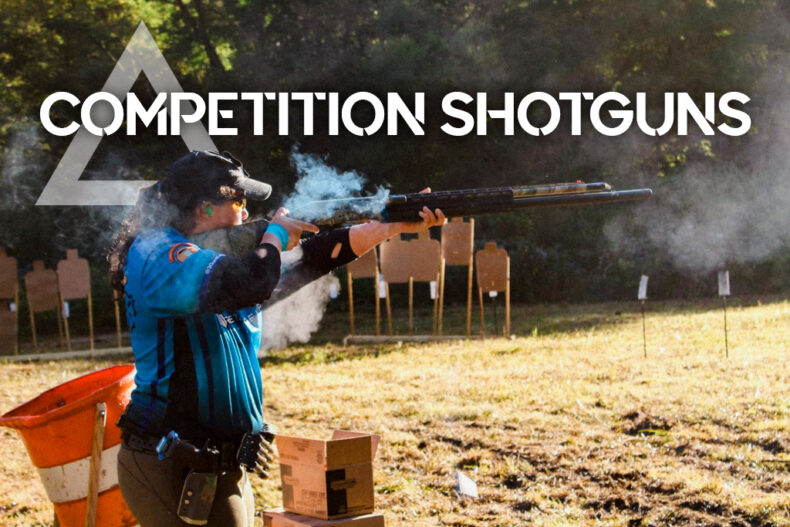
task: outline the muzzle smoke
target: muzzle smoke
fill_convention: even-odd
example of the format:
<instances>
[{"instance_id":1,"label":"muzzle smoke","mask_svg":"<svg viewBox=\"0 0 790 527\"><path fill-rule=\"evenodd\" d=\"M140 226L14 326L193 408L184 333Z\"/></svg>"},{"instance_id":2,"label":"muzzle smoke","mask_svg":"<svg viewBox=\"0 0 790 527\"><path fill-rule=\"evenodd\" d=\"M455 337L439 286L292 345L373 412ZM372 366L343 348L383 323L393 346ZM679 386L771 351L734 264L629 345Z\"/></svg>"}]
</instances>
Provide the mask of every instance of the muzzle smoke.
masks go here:
<instances>
[{"instance_id":1,"label":"muzzle smoke","mask_svg":"<svg viewBox=\"0 0 790 527\"><path fill-rule=\"evenodd\" d=\"M264 306L261 351L273 348L282 348L293 342L304 343L308 342L312 334L318 330L329 300L332 287L339 288L340 282L336 276L328 274L310 283L291 295L268 308ZM301 257L300 251L296 249L284 254L283 268L287 268Z\"/></svg>"},{"instance_id":2,"label":"muzzle smoke","mask_svg":"<svg viewBox=\"0 0 790 527\"><path fill-rule=\"evenodd\" d=\"M748 159L759 160L743 166L715 162L691 167L656 186L654 198L629 214L615 218L606 225L605 232L617 251L632 255L643 253L646 246L651 245L668 256L674 266L683 271L706 272L725 268L729 262L746 263L758 262L790 246L790 195L786 190L790 185L790 174L787 168L790 143L777 141L766 152L745 154Z\"/></svg>"},{"instance_id":3,"label":"muzzle smoke","mask_svg":"<svg viewBox=\"0 0 790 527\"><path fill-rule=\"evenodd\" d=\"M375 194L363 200L355 200L344 204L339 201L334 201L358 196L365 186L365 179L355 171L343 172L326 164L323 159L315 155L298 153L295 149L291 154L291 161L299 177L293 193L284 200L283 206L290 210L292 216L309 221L315 221L321 218L327 218L346 209L359 213L374 215L383 210L389 196L389 190L383 187L377 187Z\"/></svg>"},{"instance_id":4,"label":"muzzle smoke","mask_svg":"<svg viewBox=\"0 0 790 527\"><path fill-rule=\"evenodd\" d=\"M290 210L292 215L309 221L317 218L330 216L338 211L339 205L335 202L316 205L315 201L340 199L357 196L365 187L365 179L355 171L342 172L326 164L323 159L315 155L298 153L295 149L291 154L291 161L299 177L295 185L294 192L285 199L283 205ZM307 342L312 334L318 329L330 298L331 289L339 289L340 283L336 276L330 274L312 282L295 293L269 307L264 306L261 350L283 347L292 342ZM370 212L380 211L386 202L389 191L379 186L373 200L365 204L371 208ZM282 272L286 273L301 257L301 252L298 248L283 254Z\"/></svg>"}]
</instances>

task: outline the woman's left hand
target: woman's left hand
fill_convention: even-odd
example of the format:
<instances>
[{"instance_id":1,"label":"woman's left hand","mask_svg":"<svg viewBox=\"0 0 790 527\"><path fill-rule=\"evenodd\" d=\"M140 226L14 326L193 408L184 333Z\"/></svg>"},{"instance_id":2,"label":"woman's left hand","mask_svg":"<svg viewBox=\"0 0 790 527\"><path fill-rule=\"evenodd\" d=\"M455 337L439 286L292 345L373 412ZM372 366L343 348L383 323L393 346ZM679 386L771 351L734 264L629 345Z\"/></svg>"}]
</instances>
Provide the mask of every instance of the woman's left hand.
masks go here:
<instances>
[{"instance_id":1,"label":"woman's left hand","mask_svg":"<svg viewBox=\"0 0 790 527\"><path fill-rule=\"evenodd\" d=\"M424 231L432 227L444 225L447 221L447 219L442 211L438 208L432 211L427 207L423 207L423 210L418 213L423 221L419 222L399 222L400 232L403 233L416 233ZM431 191L430 187L422 190L420 193L430 193Z\"/></svg>"}]
</instances>

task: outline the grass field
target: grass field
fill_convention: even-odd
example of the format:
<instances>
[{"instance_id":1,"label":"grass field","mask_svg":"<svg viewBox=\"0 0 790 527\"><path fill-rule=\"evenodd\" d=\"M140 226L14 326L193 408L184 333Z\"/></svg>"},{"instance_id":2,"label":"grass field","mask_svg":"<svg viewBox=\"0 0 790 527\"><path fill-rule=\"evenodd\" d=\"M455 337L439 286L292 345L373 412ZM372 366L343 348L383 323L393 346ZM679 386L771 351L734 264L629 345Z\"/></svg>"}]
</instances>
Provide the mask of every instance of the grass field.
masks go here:
<instances>
[{"instance_id":1,"label":"grass field","mask_svg":"<svg viewBox=\"0 0 790 527\"><path fill-rule=\"evenodd\" d=\"M304 345L271 352L263 364L267 417L287 434L326 438L334 427L377 432L383 437L376 463L376 504L391 526L434 525L715 525L756 526L790 525L790 302L769 300L732 306L729 311L730 357L725 360L721 311L716 304L653 304L647 318L648 359L642 357L642 320L632 305L538 306L514 308L513 322L518 338L417 345L389 345L344 348L336 344ZM16 432L0 428L0 489L0 525L50 525L52 509ZM0 364L0 411L5 412L54 385L110 363L75 361L31 364ZM261 508L280 504L279 473L271 480L253 479ZM455 470L460 470L478 483L480 499L462 498L453 491ZM336 316L323 336L345 333L344 320Z\"/></svg>"}]
</instances>

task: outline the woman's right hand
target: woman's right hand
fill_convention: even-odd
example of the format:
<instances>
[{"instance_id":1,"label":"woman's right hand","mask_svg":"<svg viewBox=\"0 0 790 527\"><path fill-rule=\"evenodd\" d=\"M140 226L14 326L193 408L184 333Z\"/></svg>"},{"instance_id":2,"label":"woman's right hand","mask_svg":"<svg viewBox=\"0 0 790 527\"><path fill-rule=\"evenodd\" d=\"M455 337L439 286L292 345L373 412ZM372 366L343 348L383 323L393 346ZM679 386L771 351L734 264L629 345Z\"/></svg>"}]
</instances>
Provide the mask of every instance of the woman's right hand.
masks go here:
<instances>
[{"instance_id":1,"label":"woman's right hand","mask_svg":"<svg viewBox=\"0 0 790 527\"><path fill-rule=\"evenodd\" d=\"M298 244L303 231L315 233L319 233L319 228L313 224L292 218L288 216L289 210L281 206L276 212L270 223L282 226L288 234L288 247L281 247L281 251L287 251L292 249ZM274 244L276 246L280 246L279 238L273 234L268 233L263 236L261 241Z\"/></svg>"}]
</instances>

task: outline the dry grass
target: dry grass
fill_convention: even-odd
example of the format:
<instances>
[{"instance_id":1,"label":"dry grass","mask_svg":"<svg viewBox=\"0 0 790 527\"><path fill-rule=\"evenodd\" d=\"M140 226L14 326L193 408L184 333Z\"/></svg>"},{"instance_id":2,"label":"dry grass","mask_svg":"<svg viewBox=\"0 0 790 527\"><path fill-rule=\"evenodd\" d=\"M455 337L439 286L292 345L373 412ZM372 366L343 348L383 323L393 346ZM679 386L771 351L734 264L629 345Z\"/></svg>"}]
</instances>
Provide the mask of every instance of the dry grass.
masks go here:
<instances>
[{"instance_id":1,"label":"dry grass","mask_svg":"<svg viewBox=\"0 0 790 527\"><path fill-rule=\"evenodd\" d=\"M376 499L390 526L425 525L790 525L790 349L790 303L779 302L730 308L730 359L724 360L721 311L712 306L667 305L648 315L648 359L642 359L641 322L638 313L615 315L622 305L525 307L514 312L514 326L530 337L439 344L343 348L332 344L296 347L271 353L263 368L268 418L289 434L325 438L334 427L377 432L383 436L376 464ZM51 521L51 509L20 441L13 432L0 430L0 443L4 456L0 471L0 524L39 525ZM0 410L6 411L56 383L107 364L72 362L28 365L1 365ZM452 474L459 468L479 484L480 499L458 498ZM279 481L254 480L261 507L279 504Z\"/></svg>"}]
</instances>

